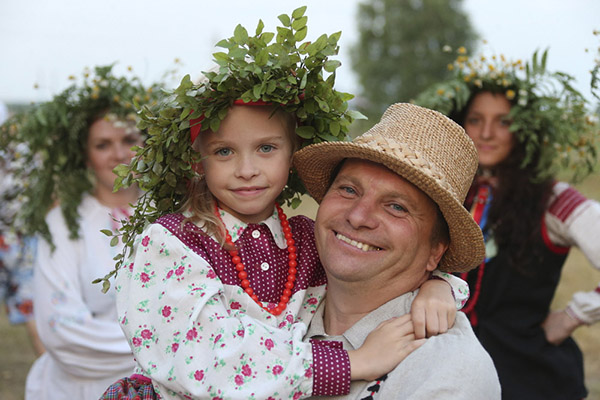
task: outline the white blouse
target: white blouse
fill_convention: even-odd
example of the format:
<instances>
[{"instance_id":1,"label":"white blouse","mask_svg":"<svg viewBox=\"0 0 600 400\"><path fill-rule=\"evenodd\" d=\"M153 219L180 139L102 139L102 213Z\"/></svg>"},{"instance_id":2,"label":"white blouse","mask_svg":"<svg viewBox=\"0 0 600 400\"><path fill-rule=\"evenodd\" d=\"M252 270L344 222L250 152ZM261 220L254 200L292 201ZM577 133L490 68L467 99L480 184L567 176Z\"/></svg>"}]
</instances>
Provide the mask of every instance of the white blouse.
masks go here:
<instances>
[{"instance_id":1,"label":"white blouse","mask_svg":"<svg viewBox=\"0 0 600 400\"><path fill-rule=\"evenodd\" d=\"M45 240L39 240L34 277L34 313L40 337L47 350L33 365L27 377L26 399L97 399L115 381L132 373L135 364L130 348L117 320L114 290L104 294L101 285L91 283L95 279L104 276L114 268L114 257L120 249L110 246L110 238L101 233L101 229L113 229L114 222L111 216L111 209L100 204L94 197L86 195L79 207L80 220L79 239L69 239L69 232L59 207L52 209L46 219L56 248L54 252Z\"/></svg>"}]
</instances>

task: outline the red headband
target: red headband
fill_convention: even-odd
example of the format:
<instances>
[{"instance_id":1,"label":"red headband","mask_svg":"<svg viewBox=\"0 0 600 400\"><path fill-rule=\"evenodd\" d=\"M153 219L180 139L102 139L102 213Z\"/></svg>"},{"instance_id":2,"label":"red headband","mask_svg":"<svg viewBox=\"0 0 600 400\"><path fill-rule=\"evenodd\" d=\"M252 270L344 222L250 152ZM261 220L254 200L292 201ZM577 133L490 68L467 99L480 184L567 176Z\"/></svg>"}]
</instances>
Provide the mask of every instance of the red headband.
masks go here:
<instances>
[{"instance_id":1,"label":"red headband","mask_svg":"<svg viewBox=\"0 0 600 400\"><path fill-rule=\"evenodd\" d=\"M204 118L204 115L198 118L190 119L190 133L191 143L193 143L200 133L201 129L201 122ZM260 106L272 105L272 103L266 102L262 100L246 102L240 99L233 101L234 105Z\"/></svg>"}]
</instances>

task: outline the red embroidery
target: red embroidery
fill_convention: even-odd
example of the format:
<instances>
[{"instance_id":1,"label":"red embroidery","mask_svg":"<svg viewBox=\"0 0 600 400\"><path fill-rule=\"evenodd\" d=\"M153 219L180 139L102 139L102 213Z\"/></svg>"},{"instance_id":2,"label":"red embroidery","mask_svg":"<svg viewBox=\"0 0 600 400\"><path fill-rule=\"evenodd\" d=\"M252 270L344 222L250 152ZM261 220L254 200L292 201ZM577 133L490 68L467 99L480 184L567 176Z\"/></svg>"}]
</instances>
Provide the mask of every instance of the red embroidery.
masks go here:
<instances>
[{"instance_id":1,"label":"red embroidery","mask_svg":"<svg viewBox=\"0 0 600 400\"><path fill-rule=\"evenodd\" d=\"M555 216L563 222L565 221L578 206L587 200L583 195L573 188L569 187L569 188L563 191L552 203L549 208L549 213Z\"/></svg>"},{"instance_id":2,"label":"red embroidery","mask_svg":"<svg viewBox=\"0 0 600 400\"><path fill-rule=\"evenodd\" d=\"M556 245L550 240L547 230L547 228L544 217L542 215L541 226L541 232L543 240L548 249L556 254L563 255L568 253L570 248L571 247L564 247Z\"/></svg>"}]
</instances>

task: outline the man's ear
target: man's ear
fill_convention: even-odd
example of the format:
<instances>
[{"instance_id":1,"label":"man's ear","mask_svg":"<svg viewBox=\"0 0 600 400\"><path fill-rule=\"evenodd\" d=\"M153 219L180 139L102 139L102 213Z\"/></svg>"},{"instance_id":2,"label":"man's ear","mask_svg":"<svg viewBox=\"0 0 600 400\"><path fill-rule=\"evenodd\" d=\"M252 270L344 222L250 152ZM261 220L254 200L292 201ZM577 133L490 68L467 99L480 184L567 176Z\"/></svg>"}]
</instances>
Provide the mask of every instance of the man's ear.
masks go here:
<instances>
[{"instance_id":1,"label":"man's ear","mask_svg":"<svg viewBox=\"0 0 600 400\"><path fill-rule=\"evenodd\" d=\"M426 266L427 271L431 272L437 268L440 261L442 257L445 253L448 248L448 244L440 240L437 244L432 245L430 255L427 264L427 268Z\"/></svg>"}]
</instances>

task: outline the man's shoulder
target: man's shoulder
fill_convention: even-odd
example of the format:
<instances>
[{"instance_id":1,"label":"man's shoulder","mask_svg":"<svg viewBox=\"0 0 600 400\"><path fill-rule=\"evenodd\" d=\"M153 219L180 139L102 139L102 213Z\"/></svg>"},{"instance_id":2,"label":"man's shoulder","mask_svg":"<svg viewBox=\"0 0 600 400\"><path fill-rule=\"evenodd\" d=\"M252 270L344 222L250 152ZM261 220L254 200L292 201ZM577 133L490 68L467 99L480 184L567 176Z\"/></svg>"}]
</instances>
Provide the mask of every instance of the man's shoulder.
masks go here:
<instances>
[{"instance_id":1,"label":"man's shoulder","mask_svg":"<svg viewBox=\"0 0 600 400\"><path fill-rule=\"evenodd\" d=\"M390 375L387 390L399 390L406 395L419 393L424 394L439 395L443 393L451 395L453 399L487 398L492 399L500 398L500 387L497 374L492 359L482 346L475 335L465 314L459 311L454 326L446 333L427 339L426 343L406 358Z\"/></svg>"}]
</instances>

